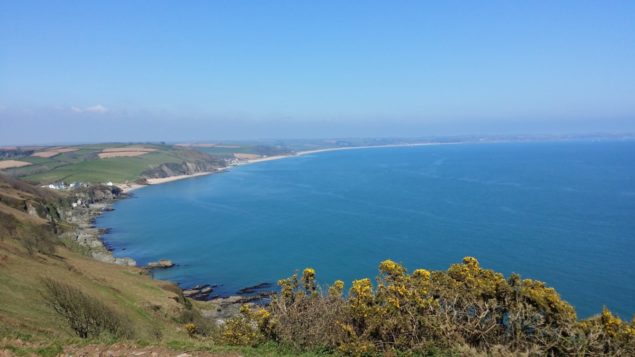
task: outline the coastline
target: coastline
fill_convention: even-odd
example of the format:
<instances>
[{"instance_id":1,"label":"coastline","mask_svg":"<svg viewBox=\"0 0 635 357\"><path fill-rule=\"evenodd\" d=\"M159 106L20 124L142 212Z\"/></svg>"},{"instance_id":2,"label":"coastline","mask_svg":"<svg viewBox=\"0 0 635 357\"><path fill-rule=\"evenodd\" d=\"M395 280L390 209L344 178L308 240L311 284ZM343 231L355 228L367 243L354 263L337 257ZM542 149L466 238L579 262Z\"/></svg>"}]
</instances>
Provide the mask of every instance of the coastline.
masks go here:
<instances>
[{"instance_id":1,"label":"coastline","mask_svg":"<svg viewBox=\"0 0 635 357\"><path fill-rule=\"evenodd\" d=\"M257 163L282 159L303 156L313 154L326 152L350 150L367 149L380 148L403 147L435 146L440 145L459 144L457 143L428 142L430 143L393 144L379 145L353 146L327 148L310 150L300 151L291 154L270 156L256 159L245 160L235 165L240 166Z\"/></svg>"},{"instance_id":2,"label":"coastline","mask_svg":"<svg viewBox=\"0 0 635 357\"><path fill-rule=\"evenodd\" d=\"M430 142L428 143L394 144L358 146L338 147L308 150L295 152L288 154L263 157L255 159L249 159L240 161L234 165L217 169L216 171L202 172L186 175L182 175L170 176L162 178L152 178L146 179L147 184L127 183L115 183L114 185L120 188L123 193L129 193L141 188L152 185L167 183L175 181L209 175L229 170L231 167L235 167L264 162L290 158L325 152L352 150L380 148L401 147L408 147L431 146L455 144L458 143L450 143Z\"/></svg>"},{"instance_id":3,"label":"coastline","mask_svg":"<svg viewBox=\"0 0 635 357\"><path fill-rule=\"evenodd\" d=\"M193 174L171 176L160 178L152 178L146 179L146 184L130 183L118 183L112 184L121 190L121 194L109 200L108 202L91 205L89 218L79 221L78 236L86 237L90 237L88 244L84 244L91 250L91 254L95 259L116 264L136 265L136 262L130 258L115 258L107 243L103 239L103 235L109 228L98 228L94 225L95 219L106 211L112 210L112 206L116 201L129 197L129 194L138 189L148 186L161 184L223 172L228 170L235 166L240 166L296 157L319 153L336 151L398 147L412 147L457 144L451 143L428 142L428 143L395 144L339 147L300 151L288 154L271 156L254 159L243 160L234 165L220 168L213 171L198 172ZM92 250L97 247L96 251ZM170 257L163 257L167 259Z\"/></svg>"},{"instance_id":4,"label":"coastline","mask_svg":"<svg viewBox=\"0 0 635 357\"><path fill-rule=\"evenodd\" d=\"M339 147L301 151L283 155L278 155L253 159L245 160L231 166L219 168L214 171L199 172L187 175L178 175L161 178L146 179L147 184L128 183L120 184L112 184L121 190L121 194L104 203L100 203L91 207L92 214L89 219L81 222L77 232L79 236L90 236L91 246L89 246L90 255L95 259L100 261L114 264L135 266L145 268L137 265L135 260L129 257L115 258L112 251L107 243L103 238L109 228L96 228L94 219L107 211L112 210L112 206L116 201L127 198L131 192L146 186L162 184L175 181L209 175L229 170L233 166L241 166L263 162L303 156L318 153L336 151L395 147L410 147L443 145L455 143L415 143L413 144L400 144L382 145ZM233 310L232 306L239 304L252 302L267 298L270 292L264 291L253 296L247 295L240 295L221 297L211 299L221 304L224 310ZM201 286L211 286L204 282L200 282ZM164 260L171 257L163 257ZM96 251L90 248L97 248ZM209 299L201 299L206 301Z\"/></svg>"},{"instance_id":5,"label":"coastline","mask_svg":"<svg viewBox=\"0 0 635 357\"><path fill-rule=\"evenodd\" d=\"M147 184L128 183L120 184L113 184L121 189L123 193L129 193L133 191L146 186L166 183L196 177L209 175L220 172L224 171L228 168L224 167L216 170L217 171L200 172L192 174L186 175L182 175L170 176L162 178L154 178L146 179Z\"/></svg>"}]
</instances>

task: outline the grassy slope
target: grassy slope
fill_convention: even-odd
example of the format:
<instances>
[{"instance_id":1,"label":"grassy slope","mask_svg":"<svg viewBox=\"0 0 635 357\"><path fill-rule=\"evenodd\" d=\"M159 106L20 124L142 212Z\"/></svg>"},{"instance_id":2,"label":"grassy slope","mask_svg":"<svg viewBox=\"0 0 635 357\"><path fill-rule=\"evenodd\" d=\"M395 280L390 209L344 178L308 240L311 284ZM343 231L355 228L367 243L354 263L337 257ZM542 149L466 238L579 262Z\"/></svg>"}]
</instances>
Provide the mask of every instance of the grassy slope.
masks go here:
<instances>
[{"instance_id":1,"label":"grassy slope","mask_svg":"<svg viewBox=\"0 0 635 357\"><path fill-rule=\"evenodd\" d=\"M48 220L30 215L23 210L24 202L43 204L58 204L63 197L58 194L0 175L0 356L8 355L56 355L62 352L62 346L69 346L76 351L92 355L97 348L105 351L113 349L121 351L124 355L147 348L158 350L161 356L168 351L207 351L216 356L236 355L265 356L297 355L293 352L282 350L276 345L264 345L257 348L223 346L216 343L211 339L189 338L178 318L185 308L175 286L170 283L151 279L142 269L98 262L73 251L71 246L57 245L53 255L29 254L23 243L25 238L34 231L14 228L45 227ZM80 340L69 327L66 321L47 305L42 278L48 278L78 287L86 294L104 303L129 319L135 337L129 341L114 340L104 337L94 340ZM209 303L193 302L196 310L216 310L215 306ZM170 352L173 356L179 353Z\"/></svg>"},{"instance_id":2,"label":"grassy slope","mask_svg":"<svg viewBox=\"0 0 635 357\"><path fill-rule=\"evenodd\" d=\"M152 167L165 163L174 162L178 163L183 161L177 154L167 151L158 151L135 157L123 157L75 162L70 164L59 166L50 171L28 175L24 177L27 180L35 182L46 183L54 182L63 180L67 182L79 181L80 182L103 182L110 181L120 183L137 179L143 171Z\"/></svg>"},{"instance_id":3,"label":"grassy slope","mask_svg":"<svg viewBox=\"0 0 635 357\"><path fill-rule=\"evenodd\" d=\"M152 280L143 274L136 268L106 265L71 252L64 248L58 248L56 256L51 257L43 255L29 256L17 243L5 238L0 244L0 283L2 287L0 291L0 333L7 336L19 330L32 336L59 339L69 338L74 334L53 310L48 307L41 293L42 287L41 278L46 277L78 286L86 293L111 305L131 319L139 339L152 341L158 330L167 335L174 334L173 329L168 328L169 322L166 317L177 312L180 307L175 299L176 293L164 289L167 283Z\"/></svg>"},{"instance_id":4,"label":"grassy slope","mask_svg":"<svg viewBox=\"0 0 635 357\"><path fill-rule=\"evenodd\" d=\"M127 145L121 144L97 144L89 145L68 146L80 149L73 152L63 153L50 158L43 158L30 156L15 158L21 161L26 161L32 163L32 165L20 168L8 169L5 173L39 184L47 184L61 181L70 182L76 181L94 183L101 183L111 181L117 183L136 180L143 171L165 163L179 163L190 160L199 160L205 157L217 159L233 158L233 153L246 153L270 156L290 152L285 147L272 145L241 144L228 147L182 147L166 145L142 144ZM158 151L135 157L121 157L105 159L101 159L97 156L104 148L119 148L127 146L153 148Z\"/></svg>"},{"instance_id":5,"label":"grassy slope","mask_svg":"<svg viewBox=\"0 0 635 357\"><path fill-rule=\"evenodd\" d=\"M158 151L135 157L121 157L105 159L100 159L97 154L105 148L125 147L128 145L104 144L102 145L89 145L77 146L80 150L74 152L64 153L50 158L28 157L20 158L20 160L30 162L34 165L21 168L8 170L7 173L32 182L46 184L60 181L71 182L77 181L81 182L100 183L110 181L120 183L137 179L144 170L166 163L181 163L197 155L190 150L163 145L143 145L141 146L155 148ZM142 145L132 145L137 147Z\"/></svg>"},{"instance_id":6,"label":"grassy slope","mask_svg":"<svg viewBox=\"0 0 635 357\"><path fill-rule=\"evenodd\" d=\"M21 355L28 355L32 352L43 355L57 355L63 346L73 345L87 353L94 353L95 349L118 351L121 347L109 346L114 343L128 347L126 352L160 348L164 351L206 351L219 356L247 355L252 356L296 356L295 352L282 349L276 345L264 345L257 348L224 346L210 340L190 338L174 319L184 307L175 300L177 296L168 283L151 279L138 268L117 266L98 262L72 252L64 248L58 248L56 258L42 255L30 256L17 244L8 238L0 241L0 356L3 349ZM48 277L78 286L86 293L103 301L130 319L136 335L133 341L101 340L81 340L75 336L66 323L47 305L42 293L41 277ZM27 342L26 348L23 342L15 343L17 339ZM310 352L301 356L314 356ZM92 345L83 348L87 343Z\"/></svg>"},{"instance_id":7,"label":"grassy slope","mask_svg":"<svg viewBox=\"0 0 635 357\"><path fill-rule=\"evenodd\" d=\"M44 338L67 338L74 335L67 325L47 304L42 294L43 286L41 279L45 277L77 286L90 296L102 300L130 318L140 339L151 339L155 337L157 325L167 336L175 329L166 327L172 321L167 318L177 313L183 307L174 299L178 296L172 284L153 280L137 268L111 265L98 262L74 252L58 242L53 254L28 253L25 243L31 235L37 234L54 243L58 240L53 233L47 219L29 214L25 210L26 205L41 207L62 205L64 198L59 194L25 184L16 180L0 176L0 253L0 335L10 335L16 332Z\"/></svg>"},{"instance_id":8,"label":"grassy slope","mask_svg":"<svg viewBox=\"0 0 635 357\"><path fill-rule=\"evenodd\" d=\"M175 319L184 307L175 300L177 296L168 283L151 279L138 268L119 266L97 262L61 247L57 248L57 254L53 257L43 255L29 256L19 244L6 237L0 241L0 356L7 352L17 355L36 355L54 356L60 354L65 347L91 356L98 350L103 352L114 351L122 356L145 351L157 351L161 355L177 355L182 352L216 356L317 356L312 353L298 353L273 344L267 344L256 347L237 347L220 345L210 339L190 338ZM48 306L42 292L41 277L47 277L80 287L87 294L101 300L128 318L134 327L136 335L133 340L125 341L108 339L82 340L76 337L65 321Z\"/></svg>"}]
</instances>

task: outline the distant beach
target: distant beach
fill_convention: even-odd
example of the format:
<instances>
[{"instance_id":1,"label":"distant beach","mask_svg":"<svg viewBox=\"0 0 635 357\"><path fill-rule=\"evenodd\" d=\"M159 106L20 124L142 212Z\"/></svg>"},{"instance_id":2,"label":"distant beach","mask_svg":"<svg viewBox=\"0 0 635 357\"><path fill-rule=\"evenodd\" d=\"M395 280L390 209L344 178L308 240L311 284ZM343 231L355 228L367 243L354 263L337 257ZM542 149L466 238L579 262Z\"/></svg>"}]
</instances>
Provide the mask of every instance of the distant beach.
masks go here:
<instances>
[{"instance_id":1,"label":"distant beach","mask_svg":"<svg viewBox=\"0 0 635 357\"><path fill-rule=\"evenodd\" d=\"M396 144L340 147L327 148L301 151L283 155L278 155L244 160L239 162L234 166L239 166L289 158L313 154L325 152L348 150L395 147L411 147L455 144L453 143L432 143ZM128 193L140 188L150 185L155 185L191 178L208 175L224 171L230 168L230 167L221 168L216 171L193 173L195 174L171 176L162 178L154 178L146 179L147 184L127 183L119 183L115 185L123 190L124 193Z\"/></svg>"}]
</instances>

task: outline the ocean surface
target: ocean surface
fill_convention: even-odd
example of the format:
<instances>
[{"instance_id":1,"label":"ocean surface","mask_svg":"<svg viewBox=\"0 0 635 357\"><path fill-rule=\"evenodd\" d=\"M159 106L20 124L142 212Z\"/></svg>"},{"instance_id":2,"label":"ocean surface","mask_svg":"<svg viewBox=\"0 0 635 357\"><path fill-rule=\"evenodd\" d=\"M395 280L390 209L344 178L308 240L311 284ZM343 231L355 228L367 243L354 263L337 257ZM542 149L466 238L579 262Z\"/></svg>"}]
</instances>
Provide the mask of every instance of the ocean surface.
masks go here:
<instances>
[{"instance_id":1,"label":"ocean surface","mask_svg":"<svg viewBox=\"0 0 635 357\"><path fill-rule=\"evenodd\" d=\"M577 308L579 316L585 317L599 312L604 304L628 320L635 311L635 142L618 141L438 145L434 146L379 148L325 152L231 168L228 172L143 188L133 193L135 197L117 202L114 210L98 218L97 225L113 229L104 238L118 256L130 256L142 264L163 258L174 260L178 267L156 272L155 278L171 280L187 287L202 283L218 284L215 294L230 295L242 288L265 282L272 283L308 266L316 269L319 282L327 285L340 278L349 284L353 279L376 276L379 261L389 258L402 263L410 270L421 267L443 271L466 256L476 256L483 267L545 281Z\"/></svg>"}]
</instances>

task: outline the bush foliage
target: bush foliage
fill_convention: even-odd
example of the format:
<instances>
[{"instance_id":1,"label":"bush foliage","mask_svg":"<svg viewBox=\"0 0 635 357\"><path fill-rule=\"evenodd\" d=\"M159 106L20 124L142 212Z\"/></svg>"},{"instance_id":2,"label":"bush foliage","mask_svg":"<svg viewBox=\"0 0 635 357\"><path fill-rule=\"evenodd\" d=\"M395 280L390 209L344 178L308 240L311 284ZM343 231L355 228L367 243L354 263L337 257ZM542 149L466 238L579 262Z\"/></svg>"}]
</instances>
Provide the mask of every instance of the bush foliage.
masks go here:
<instances>
[{"instance_id":1,"label":"bush foliage","mask_svg":"<svg viewBox=\"0 0 635 357\"><path fill-rule=\"evenodd\" d=\"M410 273L401 265L389 260L381 262L375 285L368 279L356 280L345 297L343 281L336 281L325 294L318 290L314 269L305 269L301 277L295 276L279 281L281 291L266 308L244 308L242 316L229 321L222 332L224 342L251 346L270 339L294 347L299 351L318 350L336 352L351 355L370 355L397 352L426 353L440 349L490 354L561 355L635 355L635 321L627 324L606 309L599 315L582 321L577 320L574 308L562 299L555 290L538 281L522 278L514 274L507 279L501 274L481 267L475 258L465 257L462 263L453 265L446 271L430 271L418 269Z\"/></svg>"},{"instance_id":2,"label":"bush foliage","mask_svg":"<svg viewBox=\"0 0 635 357\"><path fill-rule=\"evenodd\" d=\"M65 319L73 331L81 338L89 338L98 337L104 333L110 334L111 336L119 338L130 338L133 334L131 324L127 319L119 314L99 299L89 296L76 287L57 281L50 279L43 279L44 290L43 296L47 303L61 316Z\"/></svg>"}]
</instances>

